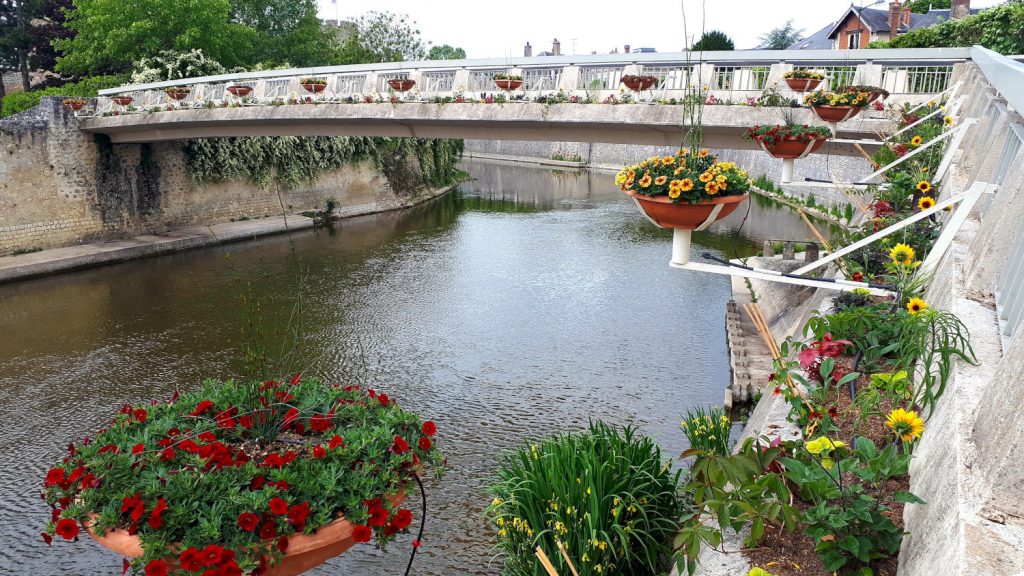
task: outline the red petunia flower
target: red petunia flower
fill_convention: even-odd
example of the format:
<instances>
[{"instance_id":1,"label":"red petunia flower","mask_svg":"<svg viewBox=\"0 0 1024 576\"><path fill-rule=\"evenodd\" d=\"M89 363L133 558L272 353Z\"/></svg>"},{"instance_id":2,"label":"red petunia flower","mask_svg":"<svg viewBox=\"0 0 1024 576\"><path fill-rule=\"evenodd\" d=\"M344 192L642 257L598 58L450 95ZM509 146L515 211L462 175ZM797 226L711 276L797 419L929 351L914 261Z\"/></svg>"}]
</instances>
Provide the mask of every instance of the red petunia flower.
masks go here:
<instances>
[{"instance_id":1,"label":"red petunia flower","mask_svg":"<svg viewBox=\"0 0 1024 576\"><path fill-rule=\"evenodd\" d=\"M421 543L419 539L414 539L412 543L413 547L415 548L419 548L421 545Z\"/></svg>"},{"instance_id":2,"label":"red petunia flower","mask_svg":"<svg viewBox=\"0 0 1024 576\"><path fill-rule=\"evenodd\" d=\"M283 498L275 497L270 500L269 505L270 511L274 514L279 515L283 515L287 513L289 505Z\"/></svg>"},{"instance_id":3,"label":"red petunia flower","mask_svg":"<svg viewBox=\"0 0 1024 576\"><path fill-rule=\"evenodd\" d=\"M437 429L435 423L432 421L425 421L422 426L422 433L428 436L432 436L436 433Z\"/></svg>"},{"instance_id":4,"label":"red petunia flower","mask_svg":"<svg viewBox=\"0 0 1024 576\"><path fill-rule=\"evenodd\" d=\"M332 439L330 440L329 444L329 448L333 450L343 445L343 439L338 435L334 435Z\"/></svg>"},{"instance_id":5,"label":"red petunia flower","mask_svg":"<svg viewBox=\"0 0 1024 576\"><path fill-rule=\"evenodd\" d=\"M426 436L423 436L419 439L418 444L419 448L425 451L431 449L432 445L430 438Z\"/></svg>"},{"instance_id":6,"label":"red petunia flower","mask_svg":"<svg viewBox=\"0 0 1024 576\"><path fill-rule=\"evenodd\" d=\"M400 509L395 515L392 521L393 525L400 530L408 528L412 521L412 514L410 510L404 509Z\"/></svg>"},{"instance_id":7,"label":"red petunia flower","mask_svg":"<svg viewBox=\"0 0 1024 576\"><path fill-rule=\"evenodd\" d=\"M319 445L313 447L312 451L312 455L314 459L320 459L326 457L326 449Z\"/></svg>"},{"instance_id":8,"label":"red petunia flower","mask_svg":"<svg viewBox=\"0 0 1024 576\"><path fill-rule=\"evenodd\" d=\"M851 279L854 281L859 282L863 282L864 280L864 274L861 272L856 272L852 274Z\"/></svg>"},{"instance_id":9,"label":"red petunia flower","mask_svg":"<svg viewBox=\"0 0 1024 576\"><path fill-rule=\"evenodd\" d=\"M369 517L367 523L370 526L374 526L381 527L387 525L388 513L383 507L374 507L369 510Z\"/></svg>"},{"instance_id":10,"label":"red petunia flower","mask_svg":"<svg viewBox=\"0 0 1024 576\"><path fill-rule=\"evenodd\" d=\"M387 394L379 394L377 398L379 402L382 406L388 406L390 402L390 400Z\"/></svg>"},{"instance_id":11,"label":"red petunia flower","mask_svg":"<svg viewBox=\"0 0 1024 576\"><path fill-rule=\"evenodd\" d=\"M200 441L207 442L213 442L217 439L215 433L211 431L200 433L197 437Z\"/></svg>"},{"instance_id":12,"label":"red petunia flower","mask_svg":"<svg viewBox=\"0 0 1024 576\"><path fill-rule=\"evenodd\" d=\"M222 555L224 551L222 547L214 544L210 544L201 552L202 558L202 563L204 567L209 567L219 563Z\"/></svg>"},{"instance_id":13,"label":"red petunia flower","mask_svg":"<svg viewBox=\"0 0 1024 576\"><path fill-rule=\"evenodd\" d=\"M79 533L79 529L78 522L73 519L62 519L57 522L56 529L56 534L69 541L75 539Z\"/></svg>"},{"instance_id":14,"label":"red petunia flower","mask_svg":"<svg viewBox=\"0 0 1024 576\"><path fill-rule=\"evenodd\" d=\"M142 408L134 409L133 416L138 422L143 423L146 421L148 415L146 410Z\"/></svg>"},{"instance_id":15,"label":"red petunia flower","mask_svg":"<svg viewBox=\"0 0 1024 576\"><path fill-rule=\"evenodd\" d=\"M282 553L286 552L289 546L289 539L285 536L280 536L277 541L277 546L278 550Z\"/></svg>"},{"instance_id":16,"label":"red petunia flower","mask_svg":"<svg viewBox=\"0 0 1024 576\"><path fill-rule=\"evenodd\" d=\"M146 565L145 570L146 576L167 576L168 572L168 567L166 561L162 559L156 559L151 561Z\"/></svg>"},{"instance_id":17,"label":"red petunia flower","mask_svg":"<svg viewBox=\"0 0 1024 576\"><path fill-rule=\"evenodd\" d=\"M318 414L310 418L309 425L310 429L321 433L326 431L333 427L333 422L330 416L327 416Z\"/></svg>"},{"instance_id":18,"label":"red petunia flower","mask_svg":"<svg viewBox=\"0 0 1024 576\"><path fill-rule=\"evenodd\" d=\"M243 512L238 517L237 522L240 528L248 532L252 532L256 530L259 524L259 519L257 515L251 512Z\"/></svg>"},{"instance_id":19,"label":"red petunia flower","mask_svg":"<svg viewBox=\"0 0 1024 576\"><path fill-rule=\"evenodd\" d=\"M409 449L408 443L402 438L396 435L394 438L394 442L392 447L392 451L397 454L406 453Z\"/></svg>"},{"instance_id":20,"label":"red petunia flower","mask_svg":"<svg viewBox=\"0 0 1024 576\"><path fill-rule=\"evenodd\" d=\"M133 455L137 455L142 454L145 450L145 445L142 443L137 443L132 449L132 453Z\"/></svg>"},{"instance_id":21,"label":"red petunia flower","mask_svg":"<svg viewBox=\"0 0 1024 576\"><path fill-rule=\"evenodd\" d=\"M276 526L273 521L266 521L261 525L259 533L260 538L265 540L277 537Z\"/></svg>"},{"instance_id":22,"label":"red petunia flower","mask_svg":"<svg viewBox=\"0 0 1024 576\"><path fill-rule=\"evenodd\" d=\"M272 453L268 455L264 458L263 465L269 467L277 468L281 468L284 464L284 462L280 455Z\"/></svg>"},{"instance_id":23,"label":"red petunia flower","mask_svg":"<svg viewBox=\"0 0 1024 576\"><path fill-rule=\"evenodd\" d=\"M289 488L289 484L285 481L281 480L283 481L278 481L276 484L277 488L282 491L287 491Z\"/></svg>"},{"instance_id":24,"label":"red petunia flower","mask_svg":"<svg viewBox=\"0 0 1024 576\"><path fill-rule=\"evenodd\" d=\"M52 537L49 533L44 532L40 534L42 538L47 545L50 546L52 545Z\"/></svg>"},{"instance_id":25,"label":"red petunia flower","mask_svg":"<svg viewBox=\"0 0 1024 576\"><path fill-rule=\"evenodd\" d=\"M160 459L163 461L168 461L173 460L176 454L173 448L168 447L163 450L160 455Z\"/></svg>"},{"instance_id":26,"label":"red petunia flower","mask_svg":"<svg viewBox=\"0 0 1024 576\"><path fill-rule=\"evenodd\" d=\"M61 468L52 468L48 472L43 486L48 487L61 483L65 477L65 470Z\"/></svg>"},{"instance_id":27,"label":"red petunia flower","mask_svg":"<svg viewBox=\"0 0 1024 576\"><path fill-rule=\"evenodd\" d=\"M295 527L297 531L302 531L305 527L305 523L311 511L310 505L307 501L297 505L294 505L289 508L288 515L289 520Z\"/></svg>"},{"instance_id":28,"label":"red petunia flower","mask_svg":"<svg viewBox=\"0 0 1024 576\"><path fill-rule=\"evenodd\" d=\"M261 475L254 477L250 484L250 490L259 490L263 488L265 483L265 477Z\"/></svg>"},{"instance_id":29,"label":"red petunia flower","mask_svg":"<svg viewBox=\"0 0 1024 576\"><path fill-rule=\"evenodd\" d=\"M353 530L353 538L356 543L364 543L369 542L372 538L372 529L365 525L356 525Z\"/></svg>"},{"instance_id":30,"label":"red petunia flower","mask_svg":"<svg viewBox=\"0 0 1024 576\"><path fill-rule=\"evenodd\" d=\"M178 559L180 568L187 571L199 571L203 566L203 558L201 553L195 547L189 547L180 554Z\"/></svg>"},{"instance_id":31,"label":"red petunia flower","mask_svg":"<svg viewBox=\"0 0 1024 576\"><path fill-rule=\"evenodd\" d=\"M155 530L161 528L162 524L162 514L167 508L164 498L160 497L150 516L148 522L151 528Z\"/></svg>"},{"instance_id":32,"label":"red petunia flower","mask_svg":"<svg viewBox=\"0 0 1024 576\"><path fill-rule=\"evenodd\" d=\"M189 415L196 416L201 415L213 407L212 401L208 400L204 400L197 404L196 408Z\"/></svg>"},{"instance_id":33,"label":"red petunia flower","mask_svg":"<svg viewBox=\"0 0 1024 576\"><path fill-rule=\"evenodd\" d=\"M248 415L244 415L238 418L238 422L241 427L245 429L251 429L253 426L253 419Z\"/></svg>"}]
</instances>

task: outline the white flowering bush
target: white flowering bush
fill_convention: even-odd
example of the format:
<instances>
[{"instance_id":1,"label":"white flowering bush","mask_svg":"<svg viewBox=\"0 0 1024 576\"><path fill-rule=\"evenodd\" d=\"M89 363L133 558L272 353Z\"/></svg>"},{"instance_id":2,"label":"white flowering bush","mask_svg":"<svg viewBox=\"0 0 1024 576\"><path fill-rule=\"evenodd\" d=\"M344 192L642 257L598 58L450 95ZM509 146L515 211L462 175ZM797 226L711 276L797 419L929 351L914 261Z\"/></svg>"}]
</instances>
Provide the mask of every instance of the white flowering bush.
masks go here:
<instances>
[{"instance_id":1,"label":"white flowering bush","mask_svg":"<svg viewBox=\"0 0 1024 576\"><path fill-rule=\"evenodd\" d=\"M160 52L157 56L142 59L133 65L132 83L140 84L221 74L227 73L225 69L219 62L205 56L200 48L187 51L165 50Z\"/></svg>"}]
</instances>

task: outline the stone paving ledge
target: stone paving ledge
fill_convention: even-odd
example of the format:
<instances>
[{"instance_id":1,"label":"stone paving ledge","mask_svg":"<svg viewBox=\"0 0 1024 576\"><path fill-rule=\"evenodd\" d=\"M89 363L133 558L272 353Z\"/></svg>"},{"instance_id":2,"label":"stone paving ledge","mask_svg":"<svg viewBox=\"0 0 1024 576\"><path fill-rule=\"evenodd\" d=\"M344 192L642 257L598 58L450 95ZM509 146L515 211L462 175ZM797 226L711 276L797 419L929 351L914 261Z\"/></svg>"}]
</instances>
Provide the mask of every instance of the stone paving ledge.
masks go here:
<instances>
[{"instance_id":1,"label":"stone paving ledge","mask_svg":"<svg viewBox=\"0 0 1024 576\"><path fill-rule=\"evenodd\" d=\"M308 229L313 227L313 219L299 215L288 215L186 228L172 231L162 235L142 235L122 240L77 245L14 256L0 257L0 283L4 283L62 272L105 265L123 261L195 248L247 240L292 230Z\"/></svg>"}]
</instances>

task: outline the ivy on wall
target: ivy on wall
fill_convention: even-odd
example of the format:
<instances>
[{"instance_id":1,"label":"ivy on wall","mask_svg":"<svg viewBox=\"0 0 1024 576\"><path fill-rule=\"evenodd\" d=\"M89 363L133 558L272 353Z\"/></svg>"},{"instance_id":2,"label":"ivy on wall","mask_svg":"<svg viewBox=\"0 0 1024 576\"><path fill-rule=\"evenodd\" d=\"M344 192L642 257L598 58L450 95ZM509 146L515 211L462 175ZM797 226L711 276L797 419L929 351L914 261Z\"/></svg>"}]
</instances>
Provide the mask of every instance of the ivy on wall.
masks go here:
<instances>
[{"instance_id":1,"label":"ivy on wall","mask_svg":"<svg viewBox=\"0 0 1024 576\"><path fill-rule=\"evenodd\" d=\"M457 172L455 167L463 154L463 140L366 137L337 137L309 136L305 137L249 137L187 140L184 144L190 174L197 184L224 181L249 180L263 187L273 181L287 188L313 183L323 174L363 160L373 160L398 194L410 192L420 185L443 186L454 182Z\"/></svg>"}]
</instances>

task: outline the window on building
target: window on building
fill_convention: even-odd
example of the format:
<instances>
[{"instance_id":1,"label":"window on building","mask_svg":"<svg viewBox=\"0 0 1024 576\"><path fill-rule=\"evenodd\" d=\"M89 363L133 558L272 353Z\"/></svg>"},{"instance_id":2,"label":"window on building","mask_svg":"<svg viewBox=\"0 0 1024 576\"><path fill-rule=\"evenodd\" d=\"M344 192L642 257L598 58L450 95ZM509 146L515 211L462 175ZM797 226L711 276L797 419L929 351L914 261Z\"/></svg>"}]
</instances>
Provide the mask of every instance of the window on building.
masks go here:
<instances>
[{"instance_id":1,"label":"window on building","mask_svg":"<svg viewBox=\"0 0 1024 576\"><path fill-rule=\"evenodd\" d=\"M854 31L852 32L848 32L848 49L859 49L861 46L861 31Z\"/></svg>"}]
</instances>

